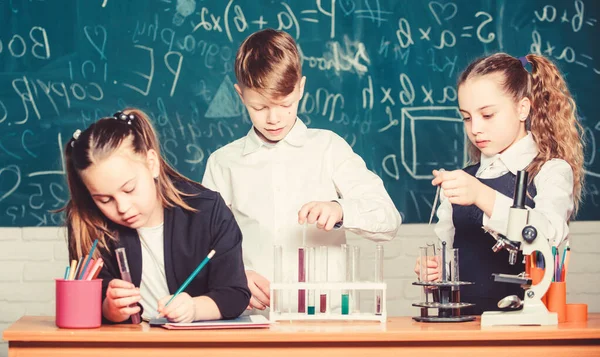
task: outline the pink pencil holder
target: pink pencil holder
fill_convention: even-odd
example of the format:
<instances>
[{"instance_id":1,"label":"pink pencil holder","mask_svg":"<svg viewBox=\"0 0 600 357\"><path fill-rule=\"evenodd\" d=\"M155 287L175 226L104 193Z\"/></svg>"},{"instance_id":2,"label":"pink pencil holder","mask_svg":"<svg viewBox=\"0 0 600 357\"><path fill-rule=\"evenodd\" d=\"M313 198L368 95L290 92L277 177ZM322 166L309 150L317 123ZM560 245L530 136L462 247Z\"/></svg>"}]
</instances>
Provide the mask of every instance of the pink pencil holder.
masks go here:
<instances>
[{"instance_id":1,"label":"pink pencil holder","mask_svg":"<svg viewBox=\"0 0 600 357\"><path fill-rule=\"evenodd\" d=\"M56 279L56 325L60 328L96 328L101 326L102 308L102 279L88 280L72 280Z\"/></svg>"}]
</instances>

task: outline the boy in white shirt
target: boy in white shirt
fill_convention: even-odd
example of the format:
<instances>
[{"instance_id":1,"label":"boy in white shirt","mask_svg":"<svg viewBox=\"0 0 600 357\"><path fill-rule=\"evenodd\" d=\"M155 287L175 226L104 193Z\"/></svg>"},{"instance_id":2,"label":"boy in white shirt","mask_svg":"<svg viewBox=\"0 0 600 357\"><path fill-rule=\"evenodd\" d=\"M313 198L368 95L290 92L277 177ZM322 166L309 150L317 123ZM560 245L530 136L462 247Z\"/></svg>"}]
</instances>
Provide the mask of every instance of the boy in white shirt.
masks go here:
<instances>
[{"instance_id":1,"label":"boy in white shirt","mask_svg":"<svg viewBox=\"0 0 600 357\"><path fill-rule=\"evenodd\" d=\"M251 34L240 46L235 59L236 90L247 109L253 126L247 135L214 152L208 159L202 185L219 192L230 207L243 233L243 251L246 273L252 296L249 307L263 310L270 305L269 283L273 275L273 245L283 246L284 279L291 281L297 272L297 248L305 244L309 246L329 245L329 280L340 280L342 276L340 245L346 242L345 229L375 241L387 241L394 238L402 219L379 177L367 169L365 163L340 136L328 130L310 129L296 116L299 102L302 97L306 78L302 76L300 58L294 40L285 32L268 29ZM303 226L308 223L306 242L303 242Z\"/></svg>"}]
</instances>

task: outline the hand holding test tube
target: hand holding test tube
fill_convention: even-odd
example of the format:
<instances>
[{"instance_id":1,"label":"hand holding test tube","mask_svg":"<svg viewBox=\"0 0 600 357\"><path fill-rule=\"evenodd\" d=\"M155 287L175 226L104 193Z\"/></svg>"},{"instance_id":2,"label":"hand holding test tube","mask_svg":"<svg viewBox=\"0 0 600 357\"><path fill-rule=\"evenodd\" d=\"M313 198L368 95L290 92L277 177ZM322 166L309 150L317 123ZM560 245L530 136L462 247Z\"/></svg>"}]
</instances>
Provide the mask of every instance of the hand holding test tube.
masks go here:
<instances>
[{"instance_id":1,"label":"hand holding test tube","mask_svg":"<svg viewBox=\"0 0 600 357\"><path fill-rule=\"evenodd\" d=\"M121 279L130 283L132 283L132 281L125 250L125 248L119 248L115 250L117 258L118 263L121 276ZM133 324L139 324L141 321L139 313L136 313L130 316ZM136 305L134 304L129 306L132 307Z\"/></svg>"}]
</instances>

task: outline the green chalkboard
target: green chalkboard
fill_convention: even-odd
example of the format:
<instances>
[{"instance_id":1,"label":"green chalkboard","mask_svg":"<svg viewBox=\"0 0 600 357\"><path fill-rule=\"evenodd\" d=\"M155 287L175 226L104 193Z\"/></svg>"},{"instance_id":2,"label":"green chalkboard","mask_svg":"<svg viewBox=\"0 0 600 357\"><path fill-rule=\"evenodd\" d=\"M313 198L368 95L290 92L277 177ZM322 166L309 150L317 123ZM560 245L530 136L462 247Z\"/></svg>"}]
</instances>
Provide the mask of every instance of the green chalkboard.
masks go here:
<instances>
[{"instance_id":1,"label":"green chalkboard","mask_svg":"<svg viewBox=\"0 0 600 357\"><path fill-rule=\"evenodd\" d=\"M68 198L61 153L65 142L78 129L125 106L137 106L150 113L159 132L165 157L189 178L201 180L208 156L216 149L246 134L250 127L248 116L232 88L236 80L232 68L237 47L247 35L264 27L287 30L298 42L307 79L306 91L298 114L310 127L331 129L345 138L364 159L370 169L380 175L406 223L427 221L434 193L429 176L433 168L460 169L466 160L464 149L465 138L457 106L455 84L457 75L471 60L483 54L501 50L517 56L532 52L546 54L555 60L564 72L576 98L587 137L587 193L578 220L600 220L600 161L596 159L600 125L594 107L600 89L599 0L457 0L453 1L381 0L310 0L282 1L236 0L3 0L0 4L3 19L0 23L0 226L61 225L61 217L48 212L62 206Z\"/></svg>"}]
</instances>

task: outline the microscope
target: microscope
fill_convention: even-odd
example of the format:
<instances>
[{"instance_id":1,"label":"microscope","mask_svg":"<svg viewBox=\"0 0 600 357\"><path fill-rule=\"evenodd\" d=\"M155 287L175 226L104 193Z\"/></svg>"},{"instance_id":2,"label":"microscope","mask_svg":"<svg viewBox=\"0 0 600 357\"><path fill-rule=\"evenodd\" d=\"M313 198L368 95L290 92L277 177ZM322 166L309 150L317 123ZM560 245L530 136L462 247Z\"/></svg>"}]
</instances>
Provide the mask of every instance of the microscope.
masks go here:
<instances>
[{"instance_id":1,"label":"microscope","mask_svg":"<svg viewBox=\"0 0 600 357\"><path fill-rule=\"evenodd\" d=\"M485 230L496 239L496 243L492 248L495 253L505 248L509 253L509 264L514 265L517 259L518 252L522 251L525 257L536 251L543 256L546 266L542 280L538 284L532 285L531 279L523 273L518 275L498 274L492 274L494 282L520 284L525 290L523 302L516 295L506 297L499 302L499 307L517 308L522 306L521 310L505 311L487 311L482 314L481 321L481 326L513 325L558 325L557 313L549 312L541 300L549 288L552 280L553 257L550 245L544 234L546 222L545 218L534 210L528 210L524 207L527 193L527 182L528 176L526 171L518 171L515 186L513 201L509 214L508 227L506 236L491 230Z\"/></svg>"}]
</instances>

